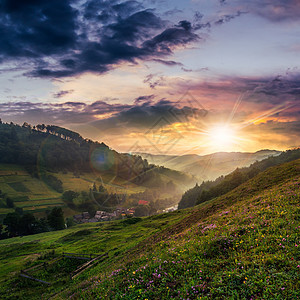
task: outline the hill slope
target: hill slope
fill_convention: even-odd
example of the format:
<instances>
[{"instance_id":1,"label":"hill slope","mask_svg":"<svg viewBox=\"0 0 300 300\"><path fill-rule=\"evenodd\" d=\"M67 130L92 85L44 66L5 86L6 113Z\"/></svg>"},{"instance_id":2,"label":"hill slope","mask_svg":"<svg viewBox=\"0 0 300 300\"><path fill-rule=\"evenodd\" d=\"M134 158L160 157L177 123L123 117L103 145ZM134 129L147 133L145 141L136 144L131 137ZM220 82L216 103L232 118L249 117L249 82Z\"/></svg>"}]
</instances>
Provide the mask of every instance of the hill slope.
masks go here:
<instances>
[{"instance_id":1,"label":"hill slope","mask_svg":"<svg viewBox=\"0 0 300 300\"><path fill-rule=\"evenodd\" d=\"M21 296L24 300L29 295L30 299L52 296L57 299L73 298L88 299L102 298L109 299L168 299L217 299L296 299L300 297L300 253L299 249L300 209L300 159L267 170L225 195L194 208L148 218L119 221L104 225L96 226L90 224L59 232L27 237L21 242L16 238L0 242L1 263L5 266L9 266L10 275L1 274L1 291L9 300L8 289L13 297ZM72 282L61 270L62 266L53 262L52 277L45 271L36 274L42 278L58 282L48 287L28 280L18 278L14 272L24 268L24 262L28 267L37 263L35 253L48 251L54 249L57 255L63 251L80 253L84 252L103 253L109 251L109 258L84 272ZM14 256L17 247L19 254L27 254L23 258Z\"/></svg>"},{"instance_id":2,"label":"hill slope","mask_svg":"<svg viewBox=\"0 0 300 300\"><path fill-rule=\"evenodd\" d=\"M62 200L62 192L69 190L88 193L95 183L98 190L99 185L104 185L109 193L116 194L123 199L124 194L128 195L141 193L149 189L154 190L162 196L162 200L167 199L168 186L173 188L172 196L177 196L174 203L169 204L169 199L165 201L168 206L176 204L180 200L180 195L187 187L191 187L194 183L192 177L181 172L150 164L139 156L127 154L121 154L111 149L107 145L82 138L79 134L60 127L48 125L38 125L33 127L25 122L23 126L12 124L0 123L0 221L8 213L15 210L6 204L7 197L11 199L17 207L38 214L52 208L54 206L62 206L66 214L70 215L75 214L74 207L68 207ZM84 211L89 210L85 207Z\"/></svg>"},{"instance_id":3,"label":"hill slope","mask_svg":"<svg viewBox=\"0 0 300 300\"><path fill-rule=\"evenodd\" d=\"M248 167L237 169L231 173L225 176L221 176L214 181L205 181L200 185L196 184L196 186L189 190L184 193L180 202L178 206L180 209L194 206L225 194L231 191L238 186L252 178L258 174L273 166L277 166L281 164L295 160L300 158L300 149L294 149L283 152L279 155L266 158L264 160L258 161L252 164Z\"/></svg>"}]
</instances>

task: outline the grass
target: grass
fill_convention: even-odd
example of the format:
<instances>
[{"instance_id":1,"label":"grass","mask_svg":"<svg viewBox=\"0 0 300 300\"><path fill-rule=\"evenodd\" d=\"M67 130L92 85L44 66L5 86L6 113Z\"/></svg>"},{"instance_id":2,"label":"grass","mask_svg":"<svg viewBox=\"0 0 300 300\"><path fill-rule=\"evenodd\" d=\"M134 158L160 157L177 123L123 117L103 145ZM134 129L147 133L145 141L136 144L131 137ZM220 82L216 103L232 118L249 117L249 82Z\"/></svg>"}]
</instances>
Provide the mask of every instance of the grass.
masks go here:
<instances>
[{"instance_id":1,"label":"grass","mask_svg":"<svg viewBox=\"0 0 300 300\"><path fill-rule=\"evenodd\" d=\"M99 254L109 252L109 259L101 264L101 266L109 266L111 262L115 262L125 254L128 250L136 246L140 241L167 226L164 217L160 220L155 220L155 226L148 226L154 221L151 219L144 219L136 218L134 219L124 220L112 222L85 224L75 226L65 230L9 239L0 241L0 255L1 259L0 282L0 292L5 293L8 289L16 297L20 297L24 299L34 299L36 295L45 291L45 286L34 283L25 283L26 279L19 278L17 273L21 270L47 260L37 259L53 249L58 256L63 252L86 253L95 253ZM64 287L66 282L71 283L67 275L58 279L58 283L46 289L47 293L54 293ZM171 216L168 216L168 224L171 224L183 218L184 213L175 213ZM62 271L57 265L57 274L47 280L57 281L56 275Z\"/></svg>"},{"instance_id":2,"label":"grass","mask_svg":"<svg viewBox=\"0 0 300 300\"><path fill-rule=\"evenodd\" d=\"M299 237L300 225L300 159L266 171L226 195L202 204L194 208L146 218L137 218L111 222L79 225L66 230L0 241L1 268L0 273L0 291L5 299L17 298L28 299L48 298L59 299L247 299L300 299L300 241ZM47 254L54 250L57 257L61 252L93 253L102 253L109 252L109 258L99 263L71 281L63 270L71 270L75 265L61 261L51 267L52 275L42 271L36 275L55 283L49 287L17 277L18 272L25 267L30 267L47 260Z\"/></svg>"},{"instance_id":3,"label":"grass","mask_svg":"<svg viewBox=\"0 0 300 300\"><path fill-rule=\"evenodd\" d=\"M24 184L23 182L11 182L9 183L10 182L6 183L13 189L17 192L25 193L29 193L30 191Z\"/></svg>"},{"instance_id":4,"label":"grass","mask_svg":"<svg viewBox=\"0 0 300 300\"><path fill-rule=\"evenodd\" d=\"M247 184L251 192L248 197L244 186L237 189L232 193L191 211L189 218L184 219L174 226L144 242L142 246L149 244L141 253L109 273L99 272L98 276L94 277L90 273L91 279L63 296L71 295L75 298L86 299L172 299L298 299L300 295L300 241L299 237L300 223L300 189L299 162L287 164L284 168L274 168L264 174L269 176L269 180L261 181L263 177L259 177ZM270 187L253 193L259 187L258 182Z\"/></svg>"},{"instance_id":5,"label":"grass","mask_svg":"<svg viewBox=\"0 0 300 300\"><path fill-rule=\"evenodd\" d=\"M49 207L53 206L54 203L62 202L57 200L61 195L50 188L42 181L36 178L31 177L21 166L16 165L12 165L0 164L0 191L8 197L12 199L17 207L24 207L25 212L29 207L31 211L36 211L31 208L38 205L36 201L40 201L41 205L40 205L36 212L40 211L42 204L45 211L47 208L47 204L49 203ZM5 200L0 198L1 205L0 212L0 217L3 218L7 213L15 211L13 208L7 208L5 204ZM53 203L45 202L42 201L50 199L54 199Z\"/></svg>"}]
</instances>

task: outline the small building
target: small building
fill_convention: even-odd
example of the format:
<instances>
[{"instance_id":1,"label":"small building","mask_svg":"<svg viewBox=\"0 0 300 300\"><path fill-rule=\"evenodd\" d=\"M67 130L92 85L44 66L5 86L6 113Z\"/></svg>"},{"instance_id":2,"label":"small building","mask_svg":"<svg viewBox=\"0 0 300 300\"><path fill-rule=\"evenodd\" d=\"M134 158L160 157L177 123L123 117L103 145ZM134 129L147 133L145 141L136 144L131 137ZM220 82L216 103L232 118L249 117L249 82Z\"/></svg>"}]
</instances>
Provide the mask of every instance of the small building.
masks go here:
<instances>
[{"instance_id":1,"label":"small building","mask_svg":"<svg viewBox=\"0 0 300 300\"><path fill-rule=\"evenodd\" d=\"M148 205L149 203L149 201L141 200L139 200L138 205Z\"/></svg>"},{"instance_id":2,"label":"small building","mask_svg":"<svg viewBox=\"0 0 300 300\"><path fill-rule=\"evenodd\" d=\"M82 214L78 214L80 215L74 215L73 218L75 222L80 223L81 223L81 222L83 218L82 219Z\"/></svg>"},{"instance_id":3,"label":"small building","mask_svg":"<svg viewBox=\"0 0 300 300\"><path fill-rule=\"evenodd\" d=\"M94 218L99 219L101 219L102 216L106 215L106 212L104 211L96 211L96 213L94 217Z\"/></svg>"},{"instance_id":4,"label":"small building","mask_svg":"<svg viewBox=\"0 0 300 300\"><path fill-rule=\"evenodd\" d=\"M88 220L89 223L93 223L98 222L98 219L94 218L92 218Z\"/></svg>"},{"instance_id":5,"label":"small building","mask_svg":"<svg viewBox=\"0 0 300 300\"><path fill-rule=\"evenodd\" d=\"M127 210L127 214L131 216L133 216L135 213L135 208L131 208Z\"/></svg>"},{"instance_id":6,"label":"small building","mask_svg":"<svg viewBox=\"0 0 300 300\"><path fill-rule=\"evenodd\" d=\"M91 216L90 215L88 212L83 212L82 215L84 219L90 219Z\"/></svg>"},{"instance_id":7,"label":"small building","mask_svg":"<svg viewBox=\"0 0 300 300\"><path fill-rule=\"evenodd\" d=\"M73 216L74 221L78 223L88 223L90 218L90 214L88 212L84 212L81 214Z\"/></svg>"}]
</instances>

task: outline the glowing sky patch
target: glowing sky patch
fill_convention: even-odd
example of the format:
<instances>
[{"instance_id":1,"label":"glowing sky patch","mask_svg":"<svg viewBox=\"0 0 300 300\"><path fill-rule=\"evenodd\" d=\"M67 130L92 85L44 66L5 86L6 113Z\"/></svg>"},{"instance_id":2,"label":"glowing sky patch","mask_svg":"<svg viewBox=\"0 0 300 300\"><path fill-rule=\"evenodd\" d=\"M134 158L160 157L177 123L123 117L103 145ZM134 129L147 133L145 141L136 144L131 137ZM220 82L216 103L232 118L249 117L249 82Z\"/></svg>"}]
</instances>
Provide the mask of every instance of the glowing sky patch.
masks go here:
<instances>
[{"instance_id":1,"label":"glowing sky patch","mask_svg":"<svg viewBox=\"0 0 300 300\"><path fill-rule=\"evenodd\" d=\"M55 124L76 130L84 136L104 142L119 151L126 152L135 147L142 148L147 152L182 154L187 153L206 153L215 151L254 151L264 148L286 149L300 144L300 73L299 69L300 3L295 0L212 1L208 0L178 1L170 0L162 1L84 0L79 2L74 0L33 1L5 0L0 4L0 29L3 33L0 38L0 116L3 121ZM238 132L230 133L213 132L218 123L238 128Z\"/></svg>"}]
</instances>

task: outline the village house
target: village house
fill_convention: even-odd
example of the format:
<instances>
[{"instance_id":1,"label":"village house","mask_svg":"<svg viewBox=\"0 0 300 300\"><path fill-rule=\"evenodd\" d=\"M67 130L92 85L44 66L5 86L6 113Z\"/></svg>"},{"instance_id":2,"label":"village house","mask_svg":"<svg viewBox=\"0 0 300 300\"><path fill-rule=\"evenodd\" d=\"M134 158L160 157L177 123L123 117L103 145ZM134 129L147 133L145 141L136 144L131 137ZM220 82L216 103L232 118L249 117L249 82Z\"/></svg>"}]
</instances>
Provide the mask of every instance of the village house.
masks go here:
<instances>
[{"instance_id":1,"label":"village house","mask_svg":"<svg viewBox=\"0 0 300 300\"><path fill-rule=\"evenodd\" d=\"M113 212L111 213L103 211L96 211L95 216L93 217L92 218L88 212L83 212L82 214L74 215L73 217L75 222L78 223L90 223L97 222L108 221L122 217L122 218L128 216L133 216L135 213L135 208L128 208L130 209L124 208L118 208Z\"/></svg>"},{"instance_id":2,"label":"village house","mask_svg":"<svg viewBox=\"0 0 300 300\"><path fill-rule=\"evenodd\" d=\"M149 204L149 201L141 200L139 200L138 205L144 205L144 206Z\"/></svg>"},{"instance_id":3,"label":"village house","mask_svg":"<svg viewBox=\"0 0 300 300\"><path fill-rule=\"evenodd\" d=\"M83 212L83 213L73 216L74 221L77 223L86 223L90 222L90 218L91 218L90 214L87 212Z\"/></svg>"},{"instance_id":4,"label":"village house","mask_svg":"<svg viewBox=\"0 0 300 300\"><path fill-rule=\"evenodd\" d=\"M100 221L108 221L113 219L116 218L116 213L114 212L115 213L110 213L103 211L97 211L94 217L97 221L95 222Z\"/></svg>"}]
</instances>

